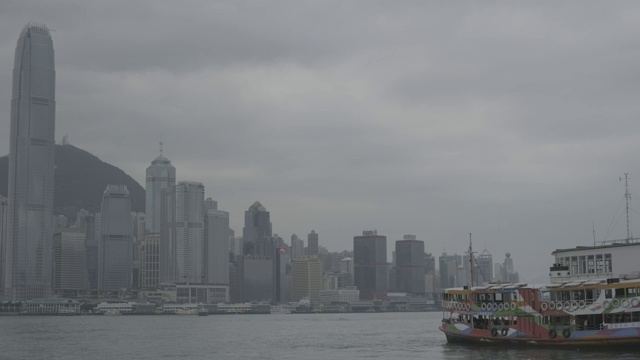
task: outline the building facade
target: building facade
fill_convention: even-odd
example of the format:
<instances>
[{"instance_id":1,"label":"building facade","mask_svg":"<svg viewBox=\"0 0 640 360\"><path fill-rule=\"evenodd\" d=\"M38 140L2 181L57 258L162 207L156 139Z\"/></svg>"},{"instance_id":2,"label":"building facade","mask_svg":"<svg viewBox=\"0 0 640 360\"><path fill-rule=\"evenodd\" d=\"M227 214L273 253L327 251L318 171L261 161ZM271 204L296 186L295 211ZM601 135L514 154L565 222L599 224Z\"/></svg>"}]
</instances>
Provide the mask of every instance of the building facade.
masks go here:
<instances>
[{"instance_id":1,"label":"building facade","mask_svg":"<svg viewBox=\"0 0 640 360\"><path fill-rule=\"evenodd\" d=\"M156 233L152 233L145 236L145 238L139 246L139 259L140 263L139 280L139 286L143 289L154 289L159 286L160 272L160 235Z\"/></svg>"},{"instance_id":2,"label":"building facade","mask_svg":"<svg viewBox=\"0 0 640 360\"><path fill-rule=\"evenodd\" d=\"M53 287L54 293L65 296L76 296L86 289L87 280L86 275L86 260L85 251L86 233L84 228L64 228L54 234L53 241Z\"/></svg>"},{"instance_id":3,"label":"building facade","mask_svg":"<svg viewBox=\"0 0 640 360\"><path fill-rule=\"evenodd\" d=\"M318 253L319 238L317 233L313 230L308 234L307 240L308 251L307 251L309 256L316 256L320 253Z\"/></svg>"},{"instance_id":4,"label":"building facade","mask_svg":"<svg viewBox=\"0 0 640 360\"><path fill-rule=\"evenodd\" d=\"M306 298L310 301L312 305L320 303L320 292L323 288L323 264L317 256L305 256L295 259L292 263L291 269L292 279L292 301L296 302Z\"/></svg>"},{"instance_id":5,"label":"building facade","mask_svg":"<svg viewBox=\"0 0 640 360\"><path fill-rule=\"evenodd\" d=\"M290 255L292 259L295 259L304 255L304 241L301 239L295 234L291 235L291 253Z\"/></svg>"},{"instance_id":6,"label":"building facade","mask_svg":"<svg viewBox=\"0 0 640 360\"><path fill-rule=\"evenodd\" d=\"M6 261L6 251L7 231L8 203L8 199L0 195L0 299L2 299L2 293L4 289L4 265Z\"/></svg>"},{"instance_id":7,"label":"building facade","mask_svg":"<svg viewBox=\"0 0 640 360\"><path fill-rule=\"evenodd\" d=\"M243 230L243 239L244 255L272 256L274 249L272 235L272 225L270 221L270 214L262 204L256 201L245 213L245 218Z\"/></svg>"},{"instance_id":8,"label":"building facade","mask_svg":"<svg viewBox=\"0 0 640 360\"><path fill-rule=\"evenodd\" d=\"M414 235L405 235L403 240L396 241L395 247L396 259L396 291L423 295L425 292L425 261L424 242L416 239Z\"/></svg>"},{"instance_id":9,"label":"building facade","mask_svg":"<svg viewBox=\"0 0 640 360\"><path fill-rule=\"evenodd\" d=\"M125 289L130 289L132 284L133 249L131 207L130 195L125 185L108 185L103 195L101 210L100 235L99 245L98 286L100 291L107 291Z\"/></svg>"},{"instance_id":10,"label":"building facade","mask_svg":"<svg viewBox=\"0 0 640 360\"><path fill-rule=\"evenodd\" d=\"M205 223L205 247L204 245L205 261L204 263L206 276L206 283L213 284L229 285L229 241L230 237L229 224L229 214L228 212L217 209L217 203L210 198L205 201L206 212Z\"/></svg>"},{"instance_id":11,"label":"building facade","mask_svg":"<svg viewBox=\"0 0 640 360\"><path fill-rule=\"evenodd\" d=\"M175 240L176 258L175 262L176 266L175 283L205 283L204 256L204 187L202 183L196 182L181 181L175 187Z\"/></svg>"},{"instance_id":12,"label":"building facade","mask_svg":"<svg viewBox=\"0 0 640 360\"><path fill-rule=\"evenodd\" d=\"M354 284L360 292L360 296L361 300L382 300L386 299L388 288L388 275L386 236L379 235L375 231L363 231L363 236L354 236Z\"/></svg>"},{"instance_id":13,"label":"building facade","mask_svg":"<svg viewBox=\"0 0 640 360\"><path fill-rule=\"evenodd\" d=\"M52 224L54 187L55 117L55 72L53 42L46 25L28 24L23 29L17 42L13 75L13 90L11 106L8 194L8 235L4 268L5 284L4 299L15 301L47 297L52 294Z\"/></svg>"}]
</instances>

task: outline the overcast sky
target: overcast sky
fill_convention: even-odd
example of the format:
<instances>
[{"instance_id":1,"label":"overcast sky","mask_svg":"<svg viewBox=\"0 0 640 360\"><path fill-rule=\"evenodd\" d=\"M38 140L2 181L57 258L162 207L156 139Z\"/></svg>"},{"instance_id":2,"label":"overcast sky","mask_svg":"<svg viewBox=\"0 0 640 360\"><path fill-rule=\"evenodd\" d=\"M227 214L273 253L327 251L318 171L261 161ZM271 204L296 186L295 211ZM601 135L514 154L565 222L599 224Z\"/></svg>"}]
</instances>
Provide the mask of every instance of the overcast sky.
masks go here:
<instances>
[{"instance_id":1,"label":"overcast sky","mask_svg":"<svg viewBox=\"0 0 640 360\"><path fill-rule=\"evenodd\" d=\"M546 280L554 249L593 244L593 225L597 241L625 238L624 185L618 178L628 172L632 196L631 227L640 236L640 68L640 2L634 1L334 1L46 1L0 0L0 154L8 154L12 68L17 37L26 22L42 22L53 30L57 80L56 139L68 134L71 143L126 171L144 186L145 169L157 155L161 133L165 154L177 169L177 179L204 182L206 195L219 201L219 208L231 212L231 227L241 236L244 211L257 199L270 211L274 230L288 242L293 232L305 240L312 228L320 235L320 244L333 251L352 250L354 236L369 228L387 236L390 251L403 234L415 234L433 255L466 251L470 232L477 251L488 250L499 263L509 250L524 281Z\"/></svg>"}]
</instances>

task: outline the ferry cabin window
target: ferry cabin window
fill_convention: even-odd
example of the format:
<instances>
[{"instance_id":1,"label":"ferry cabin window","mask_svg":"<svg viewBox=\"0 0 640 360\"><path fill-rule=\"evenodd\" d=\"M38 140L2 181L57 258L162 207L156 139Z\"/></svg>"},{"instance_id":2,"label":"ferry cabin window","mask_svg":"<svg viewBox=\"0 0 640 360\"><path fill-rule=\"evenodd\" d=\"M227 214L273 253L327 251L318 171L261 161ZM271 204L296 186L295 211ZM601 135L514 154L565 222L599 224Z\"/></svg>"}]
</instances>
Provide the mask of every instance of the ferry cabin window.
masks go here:
<instances>
[{"instance_id":1,"label":"ferry cabin window","mask_svg":"<svg viewBox=\"0 0 640 360\"><path fill-rule=\"evenodd\" d=\"M604 266L605 270L603 270L607 273L611 273L612 271L612 261L611 254L605 254L604 257Z\"/></svg>"},{"instance_id":2,"label":"ferry cabin window","mask_svg":"<svg viewBox=\"0 0 640 360\"><path fill-rule=\"evenodd\" d=\"M604 268L603 265L603 256L602 254L598 254L597 256L596 254L596 273L602 273Z\"/></svg>"},{"instance_id":3,"label":"ferry cabin window","mask_svg":"<svg viewBox=\"0 0 640 360\"><path fill-rule=\"evenodd\" d=\"M577 274L578 272L578 258L577 256L573 256L572 258L571 256L571 274Z\"/></svg>"},{"instance_id":4,"label":"ferry cabin window","mask_svg":"<svg viewBox=\"0 0 640 360\"><path fill-rule=\"evenodd\" d=\"M612 289L605 289L605 297L608 298L612 298Z\"/></svg>"},{"instance_id":5,"label":"ferry cabin window","mask_svg":"<svg viewBox=\"0 0 640 360\"><path fill-rule=\"evenodd\" d=\"M588 273L590 274L595 273L595 266L594 259L594 255L588 255L587 268Z\"/></svg>"},{"instance_id":6,"label":"ferry cabin window","mask_svg":"<svg viewBox=\"0 0 640 360\"><path fill-rule=\"evenodd\" d=\"M579 256L579 274L586 274L586 256Z\"/></svg>"},{"instance_id":7,"label":"ferry cabin window","mask_svg":"<svg viewBox=\"0 0 640 360\"><path fill-rule=\"evenodd\" d=\"M496 292L495 297L496 302L502 302L503 300L503 294L501 293L497 293Z\"/></svg>"}]
</instances>

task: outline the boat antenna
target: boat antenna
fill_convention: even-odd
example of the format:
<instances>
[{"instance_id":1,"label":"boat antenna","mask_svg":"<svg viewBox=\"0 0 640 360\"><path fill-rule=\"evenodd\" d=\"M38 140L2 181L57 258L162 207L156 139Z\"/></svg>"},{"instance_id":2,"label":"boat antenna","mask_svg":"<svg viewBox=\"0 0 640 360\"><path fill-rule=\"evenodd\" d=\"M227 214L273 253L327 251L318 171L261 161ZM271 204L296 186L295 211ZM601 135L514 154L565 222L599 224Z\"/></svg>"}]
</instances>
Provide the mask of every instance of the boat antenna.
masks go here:
<instances>
[{"instance_id":1,"label":"boat antenna","mask_svg":"<svg viewBox=\"0 0 640 360\"><path fill-rule=\"evenodd\" d=\"M629 203L631 196L631 195L628 188L628 173L625 173L625 189L626 211L626 217L627 237L626 242L629 243L632 239L629 217Z\"/></svg>"},{"instance_id":2,"label":"boat antenna","mask_svg":"<svg viewBox=\"0 0 640 360\"><path fill-rule=\"evenodd\" d=\"M592 225L593 237L594 247L596 246L596 242L595 227L594 220L592 220Z\"/></svg>"},{"instance_id":3,"label":"boat antenna","mask_svg":"<svg viewBox=\"0 0 640 360\"><path fill-rule=\"evenodd\" d=\"M469 248L468 253L469 251L470 270L470 288L474 287L473 286L473 275L474 277L473 268L473 259L472 240L471 233L469 233Z\"/></svg>"}]
</instances>

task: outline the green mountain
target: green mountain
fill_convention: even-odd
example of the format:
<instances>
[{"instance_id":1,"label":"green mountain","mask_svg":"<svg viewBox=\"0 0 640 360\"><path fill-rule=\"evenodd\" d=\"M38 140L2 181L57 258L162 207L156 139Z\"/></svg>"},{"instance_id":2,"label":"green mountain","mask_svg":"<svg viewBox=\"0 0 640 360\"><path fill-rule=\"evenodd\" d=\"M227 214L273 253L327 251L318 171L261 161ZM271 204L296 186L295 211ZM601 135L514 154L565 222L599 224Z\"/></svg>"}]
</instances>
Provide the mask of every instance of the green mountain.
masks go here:
<instances>
[{"instance_id":1,"label":"green mountain","mask_svg":"<svg viewBox=\"0 0 640 360\"><path fill-rule=\"evenodd\" d=\"M91 212L99 212L104 191L108 184L121 184L126 185L130 193L133 211L140 212L145 212L145 189L122 170L101 160L93 155L72 145L55 145L55 160L56 168L55 172L54 213L61 214L74 219L77 211L83 208ZM0 195L7 197L8 181L8 156L0 157Z\"/></svg>"}]
</instances>

